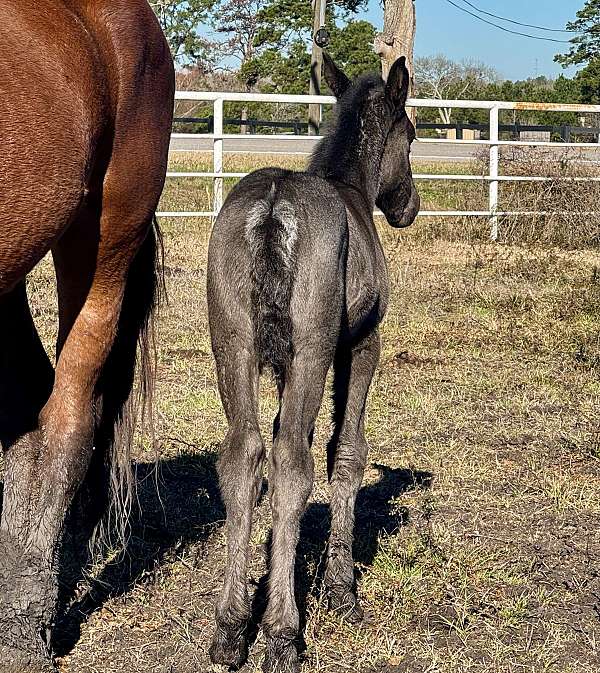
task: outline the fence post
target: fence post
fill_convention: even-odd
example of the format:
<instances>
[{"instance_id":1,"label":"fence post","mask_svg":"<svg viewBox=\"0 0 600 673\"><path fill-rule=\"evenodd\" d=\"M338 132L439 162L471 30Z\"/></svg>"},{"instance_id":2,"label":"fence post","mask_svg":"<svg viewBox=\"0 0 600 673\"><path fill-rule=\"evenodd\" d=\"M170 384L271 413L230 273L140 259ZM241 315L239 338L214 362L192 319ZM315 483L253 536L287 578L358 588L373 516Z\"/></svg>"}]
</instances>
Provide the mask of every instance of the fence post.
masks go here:
<instances>
[{"instance_id":1,"label":"fence post","mask_svg":"<svg viewBox=\"0 0 600 673\"><path fill-rule=\"evenodd\" d=\"M495 242L498 238L498 216L497 216L499 196L499 183L497 179L499 175L499 145L497 144L499 140L499 108L495 106L490 109L490 140L492 144L490 146L489 171L490 182L489 189L490 230L490 239Z\"/></svg>"},{"instance_id":2,"label":"fence post","mask_svg":"<svg viewBox=\"0 0 600 673\"><path fill-rule=\"evenodd\" d=\"M223 172L223 113L224 103L223 99L219 98L214 101L214 131L215 136L213 142L213 172L219 174ZM216 216L219 212L223 203L223 177L215 177L213 181L213 192L214 196L213 203L213 209Z\"/></svg>"}]
</instances>

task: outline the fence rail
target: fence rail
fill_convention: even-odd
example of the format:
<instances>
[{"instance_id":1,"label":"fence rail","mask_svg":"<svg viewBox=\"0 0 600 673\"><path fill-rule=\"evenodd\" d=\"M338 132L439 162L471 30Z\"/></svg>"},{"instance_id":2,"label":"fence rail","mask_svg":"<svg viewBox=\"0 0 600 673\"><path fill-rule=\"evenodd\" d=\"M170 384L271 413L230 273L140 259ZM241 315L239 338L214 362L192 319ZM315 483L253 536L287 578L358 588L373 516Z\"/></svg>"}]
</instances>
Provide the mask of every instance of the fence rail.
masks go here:
<instances>
[{"instance_id":1,"label":"fence rail","mask_svg":"<svg viewBox=\"0 0 600 673\"><path fill-rule=\"evenodd\" d=\"M546 125L524 124L516 122L512 124L499 124L500 133L508 133L515 139L519 139L522 133L532 132L545 133L560 137L563 142L570 143L573 135L594 136L600 145L600 128L568 125ZM244 118L230 117L224 119L224 125L238 127L244 130L248 128L251 134L255 134L258 128L268 128L291 129L296 136L313 137L308 134L309 124L296 119L284 121L274 121L255 118ZM471 130L489 134L489 128L488 124L460 122L446 124L438 122L416 122L417 130L455 131L458 140L464 139L464 131ZM206 126L206 133L214 133L214 118L212 115L207 117L177 117L173 119L174 124L183 125L195 124Z\"/></svg>"},{"instance_id":2,"label":"fence rail","mask_svg":"<svg viewBox=\"0 0 600 673\"><path fill-rule=\"evenodd\" d=\"M445 175L414 174L415 180L476 181L487 182L489 191L489 210L469 211L420 211L419 217L446 217L468 216L489 218L491 240L498 240L498 218L502 216L523 216L550 213L501 210L499 202L499 186L501 182L541 182L557 179L540 176L500 176L500 148L504 146L539 147L598 148L597 143L575 143L522 140L500 140L500 126L499 118L501 110L529 110L558 112L600 113L600 105L559 104L522 102L410 99L406 105L417 108L441 108L485 109L489 111L489 140L479 140L420 138L416 142L420 143L464 145L489 147L489 175ZM237 93L229 92L176 92L175 100L213 102L213 129L211 133L172 133L172 139L189 139L206 138L212 140L213 172L168 172L166 178L209 178L213 180L213 210L205 212L182 211L157 213L163 217L216 217L223 203L223 182L225 178L242 178L245 173L228 173L223 170L224 140L260 140L267 142L286 140L299 140L297 135L267 134L224 134L224 102L249 102L332 105L337 101L331 96ZM562 178L568 181L598 181L600 178ZM320 138L311 137L314 141Z\"/></svg>"}]
</instances>

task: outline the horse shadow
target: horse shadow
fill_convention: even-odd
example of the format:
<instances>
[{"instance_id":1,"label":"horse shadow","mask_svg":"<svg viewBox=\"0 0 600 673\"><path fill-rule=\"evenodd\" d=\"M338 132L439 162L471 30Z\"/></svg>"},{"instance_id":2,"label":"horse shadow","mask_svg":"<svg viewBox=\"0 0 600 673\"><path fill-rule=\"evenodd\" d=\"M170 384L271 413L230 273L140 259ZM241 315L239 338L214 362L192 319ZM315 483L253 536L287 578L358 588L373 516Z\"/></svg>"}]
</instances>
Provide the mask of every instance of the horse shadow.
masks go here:
<instances>
[{"instance_id":1,"label":"horse shadow","mask_svg":"<svg viewBox=\"0 0 600 673\"><path fill-rule=\"evenodd\" d=\"M69 654L79 640L83 623L109 599L127 594L142 577L147 582L164 562L181 551L195 548L198 556L193 565L200 563L204 552L203 545L215 530L225 522L225 510L219 492L215 452L190 453L153 463L136 464L138 485L127 548L113 561L105 564L81 595L74 598L74 589L90 559L85 557L79 565L68 567L61 576L61 606L55 630L54 650L59 657ZM377 482L362 487L357 496L354 553L357 568L371 566L375 558L381 536L393 534L409 522L408 510L397 502L398 497L411 490L430 488L434 476L428 472L374 465L381 475ZM301 632L305 629L308 597L322 594L325 555L330 523L329 507L327 503L314 502L309 505L302 520L296 562L296 597L301 617ZM253 599L252 622L249 635L251 642L256 638L263 613L266 607L268 573L258 583ZM0 515L3 484L0 480ZM266 494L266 482L262 487L261 497ZM299 644L301 651L305 646L302 640Z\"/></svg>"},{"instance_id":2,"label":"horse shadow","mask_svg":"<svg viewBox=\"0 0 600 673\"><path fill-rule=\"evenodd\" d=\"M197 565L204 552L203 545L217 528L224 523L225 511L220 497L216 469L216 453L212 452L182 453L174 458L136 465L137 489L126 548L111 562L105 564L98 575L94 576L82 596L74 598L74 589L85 567L89 567L90 559L87 554L82 557L80 563L61 564L61 608L55 630L54 651L59 656L66 656L80 639L82 624L109 599L127 594L139 580L149 581L165 561L185 550L196 549L197 558L191 560L192 565ZM73 540L67 540L64 546L73 545Z\"/></svg>"},{"instance_id":3,"label":"horse shadow","mask_svg":"<svg viewBox=\"0 0 600 673\"><path fill-rule=\"evenodd\" d=\"M402 527L409 523L409 513L407 508L400 505L396 500L403 494L416 489L430 489L434 476L429 472L400 468L392 468L379 464L372 464L380 473L380 479L374 483L363 486L358 493L355 511L355 526L353 550L356 580L360 579L361 568L370 567L375 559L379 546L379 541L382 536L395 534ZM325 503L311 503L302 522L297 566L298 594L297 598L302 614L306 614L306 604L310 593L321 594L325 566L324 562L330 526L330 512L329 505ZM309 576L313 568L313 577Z\"/></svg>"},{"instance_id":4,"label":"horse shadow","mask_svg":"<svg viewBox=\"0 0 600 673\"><path fill-rule=\"evenodd\" d=\"M381 536L392 535L409 523L409 513L407 508L400 505L396 500L403 494L416 489L422 490L431 488L435 476L431 472L391 467L379 464L372 464L380 472L380 478L377 482L363 486L358 493L356 504L354 543L353 548L356 582L360 579L361 569L372 565L377 554ZM307 606L309 596L322 596L324 588L325 558L330 525L330 509L328 503L314 502L308 506L301 522L300 538L297 549L295 573L296 598L301 620L301 639L298 645L301 652L306 648L303 638L306 625ZM253 598L252 625L249 635L250 643L256 638L261 620L267 605L268 572L259 581Z\"/></svg>"}]
</instances>

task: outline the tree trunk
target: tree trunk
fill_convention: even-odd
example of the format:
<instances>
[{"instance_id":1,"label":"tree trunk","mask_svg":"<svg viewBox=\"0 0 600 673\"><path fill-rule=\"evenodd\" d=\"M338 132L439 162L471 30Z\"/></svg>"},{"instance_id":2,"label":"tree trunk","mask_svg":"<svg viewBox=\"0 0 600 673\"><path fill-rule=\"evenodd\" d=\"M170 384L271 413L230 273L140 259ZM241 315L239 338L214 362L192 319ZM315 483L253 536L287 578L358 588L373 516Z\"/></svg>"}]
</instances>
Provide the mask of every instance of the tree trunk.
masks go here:
<instances>
[{"instance_id":1,"label":"tree trunk","mask_svg":"<svg viewBox=\"0 0 600 673\"><path fill-rule=\"evenodd\" d=\"M321 95L321 75L323 59L322 48L317 45L315 41L316 32L325 24L326 0L313 0L313 9L314 15L313 24L312 47L310 85L309 91L310 95ZM320 130L321 118L321 104L309 104L308 135L318 135Z\"/></svg>"},{"instance_id":2,"label":"tree trunk","mask_svg":"<svg viewBox=\"0 0 600 673\"><path fill-rule=\"evenodd\" d=\"M242 107L241 116L241 121L244 122L248 120L248 110L247 106ZM248 132L248 128L246 124L242 123L240 127L240 133L243 134L247 134Z\"/></svg>"},{"instance_id":3,"label":"tree trunk","mask_svg":"<svg viewBox=\"0 0 600 673\"><path fill-rule=\"evenodd\" d=\"M451 122L452 109L448 108L439 108L440 117L441 119L443 124L450 124Z\"/></svg>"},{"instance_id":4,"label":"tree trunk","mask_svg":"<svg viewBox=\"0 0 600 673\"><path fill-rule=\"evenodd\" d=\"M386 78L393 63L401 56L405 56L411 77L411 83L409 91L411 97L414 92L414 71L413 60L416 25L416 14L414 0L384 0L384 25L383 32L378 35L375 40L375 51L380 56L382 63L382 76ZM411 117L414 123L415 115L413 109Z\"/></svg>"}]
</instances>

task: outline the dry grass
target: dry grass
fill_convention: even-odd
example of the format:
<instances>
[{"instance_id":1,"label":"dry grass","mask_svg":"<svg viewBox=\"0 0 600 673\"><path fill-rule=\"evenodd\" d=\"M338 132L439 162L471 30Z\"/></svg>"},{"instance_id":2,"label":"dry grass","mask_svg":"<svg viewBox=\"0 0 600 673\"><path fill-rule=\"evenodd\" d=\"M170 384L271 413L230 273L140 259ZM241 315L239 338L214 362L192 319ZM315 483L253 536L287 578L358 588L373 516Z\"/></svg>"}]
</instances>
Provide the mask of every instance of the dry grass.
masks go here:
<instances>
[{"instance_id":1,"label":"dry grass","mask_svg":"<svg viewBox=\"0 0 600 673\"><path fill-rule=\"evenodd\" d=\"M533 672L590 673L599 671L600 555L600 404L600 263L596 252L491 245L473 238L470 243L443 240L423 221L400 233L379 222L391 272L391 307L383 329L383 358L371 391L367 428L372 460L359 501L356 544L361 594L371 619L357 628L328 614L323 605L320 581L325 540L327 490L324 460L330 403L323 406L315 442L317 481L299 544L298 585L305 625L304 673L485 673ZM213 607L224 561L223 511L217 493L213 459L226 427L216 388L207 328L204 289L209 221L164 221L169 304L161 315L157 444L161 500L155 495L151 447L138 447L143 517L134 530L128 557L94 569L94 579L82 583L63 627L61 673L116 673L124 670L193 673L213 670L207 656ZM44 264L33 274L31 285L36 317L46 341L51 342L54 325L50 268ZM268 503L260 503L252 543L251 585L262 587L269 522ZM266 436L275 405L274 389L265 381L261 413ZM259 671L262 642L259 635L245 672ZM189 189L168 192L165 199L188 203Z\"/></svg>"},{"instance_id":2,"label":"dry grass","mask_svg":"<svg viewBox=\"0 0 600 673\"><path fill-rule=\"evenodd\" d=\"M529 177L536 176L549 178L545 181L501 181L499 187L499 205L502 212L520 212L537 214L500 216L499 221L500 241L505 243L556 246L568 249L597 247L600 242L600 181L587 181L583 179L600 177L600 171L596 165L584 160L579 150L566 147L560 155L556 148L540 147L502 147L500 159L500 174L504 176ZM487 210L488 184L476 182L460 190L458 201L460 210L473 210L474 203L483 204L483 210ZM489 153L483 150L468 168L468 172L478 175L488 175ZM448 220L441 226L450 232L455 232L456 223Z\"/></svg>"},{"instance_id":3,"label":"dry grass","mask_svg":"<svg viewBox=\"0 0 600 673\"><path fill-rule=\"evenodd\" d=\"M503 147L501 152L500 173L506 176L538 176L550 178L545 182L501 182L499 190L500 210L514 212L542 212L551 214L518 216L501 216L499 223L500 241L504 243L582 248L597 247L600 242L600 182L583 182L582 178L600 178L600 170L595 165L582 161L578 151L568 149L558 156L556 149L541 147L524 148ZM420 179L418 184L423 210L487 211L489 207L489 183L485 181L448 181ZM212 211L212 178L178 178L168 181L161 206L162 210ZM416 235L422 240L442 239L459 242L484 242L489 236L488 218L476 217L454 218L428 218L426 227L421 227ZM303 169L306 159L301 156L230 154L225 156L224 171L233 173L246 172L264 166L278 165L297 170ZM488 175L489 154L486 149L469 163L440 163L420 159L413 162L413 172L421 174ZM212 153L176 153L171 160L171 171L212 171ZM237 179L225 179L225 195Z\"/></svg>"},{"instance_id":4,"label":"dry grass","mask_svg":"<svg viewBox=\"0 0 600 673\"><path fill-rule=\"evenodd\" d=\"M487 197L476 184L466 183L450 183L438 180L421 180L418 184L424 210L465 209L465 201L470 200L468 209L484 211L487 207ZM201 212L212 211L213 196L212 179L202 178L175 178L169 180L160 207L164 211L183 210ZM224 154L224 172L241 173L269 166L279 166L294 170L302 170L306 164L306 157L299 155L286 156L278 154ZM180 172L195 172L212 171L212 154L203 152L179 152L171 155L170 170ZM413 163L413 170L421 174L464 174L480 170L478 165L419 161ZM226 195L238 179L230 178L224 180L224 191ZM462 221L458 224L464 232L464 226ZM483 231L488 226L483 223Z\"/></svg>"},{"instance_id":5,"label":"dry grass","mask_svg":"<svg viewBox=\"0 0 600 673\"><path fill-rule=\"evenodd\" d=\"M524 182L501 184L500 197L504 210L538 212L549 211L552 215L537 215L532 217L508 218L503 221L503 237L505 241L538 242L572 248L597 246L600 242L600 182L584 182L582 178L600 178L600 171L596 165L581 162L581 155L568 147L558 159L555 150L543 147L505 149L503 156L503 170L506 175L526 176L543 175L551 180L536 183Z\"/></svg>"}]
</instances>

